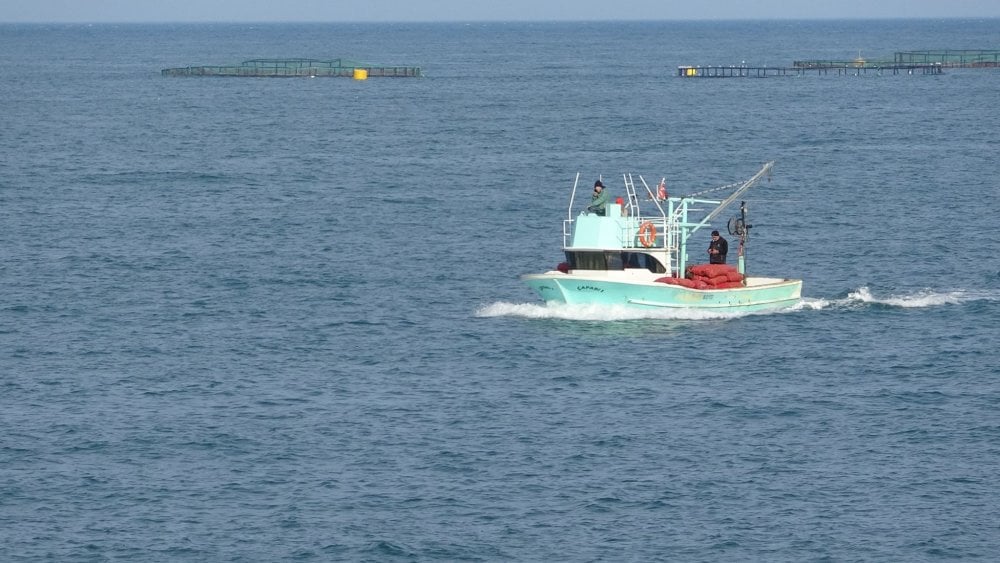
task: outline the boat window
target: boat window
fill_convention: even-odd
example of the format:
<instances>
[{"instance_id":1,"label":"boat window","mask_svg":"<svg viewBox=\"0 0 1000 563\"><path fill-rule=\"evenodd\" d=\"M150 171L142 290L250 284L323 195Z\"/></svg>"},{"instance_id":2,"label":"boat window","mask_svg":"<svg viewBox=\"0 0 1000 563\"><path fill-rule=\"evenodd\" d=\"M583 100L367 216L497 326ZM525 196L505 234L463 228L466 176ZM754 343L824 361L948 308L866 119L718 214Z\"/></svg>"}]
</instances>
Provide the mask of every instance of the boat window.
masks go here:
<instances>
[{"instance_id":1,"label":"boat window","mask_svg":"<svg viewBox=\"0 0 1000 563\"><path fill-rule=\"evenodd\" d=\"M663 273L667 270L657 259L650 255L636 252L630 253L621 253L621 259L626 268L646 269L655 273Z\"/></svg>"},{"instance_id":2,"label":"boat window","mask_svg":"<svg viewBox=\"0 0 1000 563\"><path fill-rule=\"evenodd\" d=\"M566 251L566 259L570 269L583 270L621 270L625 268L633 268L646 269L655 273L664 273L667 269L655 258L645 253L612 251L603 252L599 251Z\"/></svg>"},{"instance_id":3,"label":"boat window","mask_svg":"<svg viewBox=\"0 0 1000 563\"><path fill-rule=\"evenodd\" d=\"M572 252L566 251L567 261L571 269L590 270L607 270L607 265L604 252Z\"/></svg>"},{"instance_id":4,"label":"boat window","mask_svg":"<svg viewBox=\"0 0 1000 563\"><path fill-rule=\"evenodd\" d=\"M644 255L645 261L645 267L652 272L657 273L665 273L666 269L660 261L649 255Z\"/></svg>"},{"instance_id":5,"label":"boat window","mask_svg":"<svg viewBox=\"0 0 1000 563\"><path fill-rule=\"evenodd\" d=\"M623 253L616 251L612 252L606 252L606 262L608 270L620 270L624 269L624 259Z\"/></svg>"}]
</instances>

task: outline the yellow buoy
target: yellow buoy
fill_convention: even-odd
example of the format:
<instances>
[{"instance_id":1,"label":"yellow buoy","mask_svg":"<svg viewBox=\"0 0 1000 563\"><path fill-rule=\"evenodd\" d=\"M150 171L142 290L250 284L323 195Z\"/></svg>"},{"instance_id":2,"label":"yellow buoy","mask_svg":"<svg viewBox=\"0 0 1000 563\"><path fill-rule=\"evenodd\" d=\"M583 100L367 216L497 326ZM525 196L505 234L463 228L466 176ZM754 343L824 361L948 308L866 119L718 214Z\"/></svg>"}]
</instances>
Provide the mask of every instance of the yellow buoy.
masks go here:
<instances>
[{"instance_id":1,"label":"yellow buoy","mask_svg":"<svg viewBox=\"0 0 1000 563\"><path fill-rule=\"evenodd\" d=\"M356 80L366 80L368 76L368 72L367 69L361 68L355 68L353 72L353 78Z\"/></svg>"}]
</instances>

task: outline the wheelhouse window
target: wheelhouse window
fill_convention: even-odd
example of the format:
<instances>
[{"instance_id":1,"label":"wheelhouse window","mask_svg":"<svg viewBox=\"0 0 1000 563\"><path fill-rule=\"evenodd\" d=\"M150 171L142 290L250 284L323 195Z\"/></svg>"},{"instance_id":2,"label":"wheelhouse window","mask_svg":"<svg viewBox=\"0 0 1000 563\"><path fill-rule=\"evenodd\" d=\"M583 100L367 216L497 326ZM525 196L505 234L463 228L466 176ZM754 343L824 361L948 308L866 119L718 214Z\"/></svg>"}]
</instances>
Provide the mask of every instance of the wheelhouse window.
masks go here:
<instances>
[{"instance_id":1,"label":"wheelhouse window","mask_svg":"<svg viewBox=\"0 0 1000 563\"><path fill-rule=\"evenodd\" d=\"M571 269L588 270L606 270L608 269L606 256L604 252L574 252L566 251L567 261Z\"/></svg>"},{"instance_id":2,"label":"wheelhouse window","mask_svg":"<svg viewBox=\"0 0 1000 563\"><path fill-rule=\"evenodd\" d=\"M662 273L666 271L663 265L653 257L647 254L636 252L606 251L566 251L566 256L570 269L581 270L621 270L628 268L646 269L655 273Z\"/></svg>"}]
</instances>

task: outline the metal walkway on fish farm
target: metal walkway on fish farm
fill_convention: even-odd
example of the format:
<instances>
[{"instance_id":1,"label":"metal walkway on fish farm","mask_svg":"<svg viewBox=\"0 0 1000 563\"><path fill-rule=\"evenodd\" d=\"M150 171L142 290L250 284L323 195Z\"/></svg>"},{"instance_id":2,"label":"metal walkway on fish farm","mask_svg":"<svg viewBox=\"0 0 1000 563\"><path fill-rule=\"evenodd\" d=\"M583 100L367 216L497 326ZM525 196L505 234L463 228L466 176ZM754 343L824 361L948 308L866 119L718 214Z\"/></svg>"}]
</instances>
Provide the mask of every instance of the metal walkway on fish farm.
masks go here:
<instances>
[{"instance_id":1,"label":"metal walkway on fish farm","mask_svg":"<svg viewBox=\"0 0 1000 563\"><path fill-rule=\"evenodd\" d=\"M682 66L678 67L678 76L688 78L717 78L750 77L800 76L811 73L822 74L841 74L846 75L881 74L885 72L893 74L943 74L944 66L932 64L928 65L911 64L903 65L859 65L852 63L849 64L835 64L820 66L766 67L768 66L756 67L741 65L727 66Z\"/></svg>"},{"instance_id":2,"label":"metal walkway on fish farm","mask_svg":"<svg viewBox=\"0 0 1000 563\"><path fill-rule=\"evenodd\" d=\"M795 60L791 67L771 66L748 66L744 64L725 66L678 66L677 76L688 78L698 77L704 78L757 77L782 76L799 76L807 74L832 74L857 76L870 73L880 75L884 73L899 74L943 74L945 69L954 68L1000 68L1000 50L927 50L925 51L899 51L894 54L892 59L876 60L865 59L859 54L857 58L849 60Z\"/></svg>"},{"instance_id":3,"label":"metal walkway on fish farm","mask_svg":"<svg viewBox=\"0 0 1000 563\"><path fill-rule=\"evenodd\" d=\"M366 71L368 77L421 77L421 68L413 66L375 65L343 59L323 60L299 58L295 59L255 59L244 61L238 65L216 66L193 66L177 68L169 68L161 70L162 76L212 76L235 77L356 77L355 71Z\"/></svg>"}]
</instances>

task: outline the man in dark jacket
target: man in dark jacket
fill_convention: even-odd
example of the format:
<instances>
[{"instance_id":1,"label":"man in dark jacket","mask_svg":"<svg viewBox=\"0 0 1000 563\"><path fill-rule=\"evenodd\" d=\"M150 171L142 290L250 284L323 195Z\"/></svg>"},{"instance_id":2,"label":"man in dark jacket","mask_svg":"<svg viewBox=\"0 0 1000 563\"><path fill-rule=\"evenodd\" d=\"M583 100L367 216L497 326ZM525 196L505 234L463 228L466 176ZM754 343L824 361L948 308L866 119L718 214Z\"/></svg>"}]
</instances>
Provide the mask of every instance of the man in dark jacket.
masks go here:
<instances>
[{"instance_id":1,"label":"man in dark jacket","mask_svg":"<svg viewBox=\"0 0 1000 563\"><path fill-rule=\"evenodd\" d=\"M711 264L725 264L728 251L728 243L726 239L722 238L717 230L713 230L711 234L711 241L708 248L709 260Z\"/></svg>"}]
</instances>

